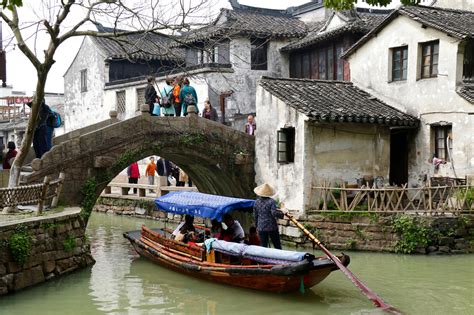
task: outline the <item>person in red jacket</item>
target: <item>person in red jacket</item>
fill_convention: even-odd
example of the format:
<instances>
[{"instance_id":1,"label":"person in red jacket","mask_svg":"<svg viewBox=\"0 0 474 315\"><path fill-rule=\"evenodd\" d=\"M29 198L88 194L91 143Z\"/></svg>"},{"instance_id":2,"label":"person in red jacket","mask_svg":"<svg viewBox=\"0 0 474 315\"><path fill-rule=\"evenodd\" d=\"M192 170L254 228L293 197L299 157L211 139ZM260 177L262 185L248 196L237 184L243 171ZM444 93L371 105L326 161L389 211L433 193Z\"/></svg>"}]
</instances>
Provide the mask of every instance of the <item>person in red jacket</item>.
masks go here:
<instances>
[{"instance_id":1,"label":"person in red jacket","mask_svg":"<svg viewBox=\"0 0 474 315\"><path fill-rule=\"evenodd\" d=\"M5 156L3 160L3 169L11 169L12 165L13 162L17 154L17 152L16 147L14 142L8 142L7 148L8 146L8 151Z\"/></svg>"},{"instance_id":2,"label":"person in red jacket","mask_svg":"<svg viewBox=\"0 0 474 315\"><path fill-rule=\"evenodd\" d=\"M129 179L129 183L132 184L137 184L140 177L139 167L138 166L137 162L133 162L127 169L127 174ZM134 195L135 194L137 193L137 188L133 188Z\"/></svg>"}]
</instances>

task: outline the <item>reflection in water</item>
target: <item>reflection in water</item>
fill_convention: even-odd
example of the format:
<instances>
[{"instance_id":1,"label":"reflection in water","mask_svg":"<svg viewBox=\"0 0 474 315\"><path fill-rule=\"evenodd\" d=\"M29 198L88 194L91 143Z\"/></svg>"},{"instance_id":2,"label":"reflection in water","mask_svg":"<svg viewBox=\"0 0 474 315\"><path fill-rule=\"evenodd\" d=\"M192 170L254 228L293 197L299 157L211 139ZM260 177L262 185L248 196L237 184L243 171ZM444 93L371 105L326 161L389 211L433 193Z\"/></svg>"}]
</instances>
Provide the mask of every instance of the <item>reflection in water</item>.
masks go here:
<instances>
[{"instance_id":1,"label":"reflection in water","mask_svg":"<svg viewBox=\"0 0 474 315\"><path fill-rule=\"evenodd\" d=\"M0 314L148 314L202 314L206 315L233 314L384 314L372 307L369 301L339 272L334 272L324 282L303 294L296 293L283 295L246 290L203 281L165 269L137 256L128 242L121 234L125 231L138 229L145 221L123 217L94 214L89 223L88 232L92 247L92 253L97 262L93 267L54 281L0 299ZM351 253L351 270L385 299L408 314L473 314L474 304L474 256L429 257L425 256L400 256L387 254ZM160 222L146 221L150 227L160 227Z\"/></svg>"}]
</instances>

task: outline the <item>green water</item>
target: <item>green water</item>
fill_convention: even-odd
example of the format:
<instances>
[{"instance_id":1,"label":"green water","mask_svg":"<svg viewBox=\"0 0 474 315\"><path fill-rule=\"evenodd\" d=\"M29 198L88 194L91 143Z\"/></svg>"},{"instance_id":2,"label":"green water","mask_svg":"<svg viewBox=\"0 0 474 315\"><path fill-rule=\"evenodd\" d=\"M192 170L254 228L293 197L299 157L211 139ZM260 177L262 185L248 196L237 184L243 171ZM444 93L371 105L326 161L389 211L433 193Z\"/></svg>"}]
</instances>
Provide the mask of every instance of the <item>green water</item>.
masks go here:
<instances>
[{"instance_id":1,"label":"green water","mask_svg":"<svg viewBox=\"0 0 474 315\"><path fill-rule=\"evenodd\" d=\"M138 229L145 221L122 217L93 214L88 229L93 255L97 262L93 267L12 295L0 297L0 314L173 314L331 314L384 314L371 306L370 302L339 272L334 272L322 283L303 294L298 293L281 295L236 288L202 281L170 271L138 257L129 244L122 236L123 231ZM388 254L362 253L349 253L352 261L349 268L372 289L388 302L402 310L406 314L474 314L474 255L464 256L400 256ZM158 227L158 222L146 221L147 226Z\"/></svg>"}]
</instances>

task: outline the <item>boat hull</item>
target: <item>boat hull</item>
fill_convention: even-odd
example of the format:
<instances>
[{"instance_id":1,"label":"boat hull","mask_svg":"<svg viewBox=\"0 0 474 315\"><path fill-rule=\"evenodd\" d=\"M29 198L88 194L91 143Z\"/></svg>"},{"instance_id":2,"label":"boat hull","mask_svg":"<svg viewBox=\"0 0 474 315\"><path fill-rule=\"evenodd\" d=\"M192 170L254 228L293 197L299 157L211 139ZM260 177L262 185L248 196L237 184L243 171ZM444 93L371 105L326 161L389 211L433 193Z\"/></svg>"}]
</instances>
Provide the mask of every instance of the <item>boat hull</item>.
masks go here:
<instances>
[{"instance_id":1,"label":"boat hull","mask_svg":"<svg viewBox=\"0 0 474 315\"><path fill-rule=\"evenodd\" d=\"M139 255L157 264L183 274L206 280L211 282L264 291L281 293L295 291L301 289L303 280L304 288L309 288L324 280L331 272L337 269L334 263L327 259L320 259L312 262L306 261L290 265L276 266L250 266L215 264L197 261L191 258L184 258L162 247L156 246L138 236L139 231L125 233L124 235L131 243ZM342 261L347 265L349 261L348 256L343 256Z\"/></svg>"}]
</instances>

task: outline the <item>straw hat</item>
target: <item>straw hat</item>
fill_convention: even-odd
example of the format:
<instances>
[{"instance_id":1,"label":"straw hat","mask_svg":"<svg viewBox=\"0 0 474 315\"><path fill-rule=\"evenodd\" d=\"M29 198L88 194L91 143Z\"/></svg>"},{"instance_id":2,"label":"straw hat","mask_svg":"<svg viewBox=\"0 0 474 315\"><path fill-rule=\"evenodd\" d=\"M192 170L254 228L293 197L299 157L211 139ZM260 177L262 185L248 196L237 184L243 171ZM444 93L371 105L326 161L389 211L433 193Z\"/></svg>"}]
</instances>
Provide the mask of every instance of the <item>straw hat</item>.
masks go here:
<instances>
[{"instance_id":1,"label":"straw hat","mask_svg":"<svg viewBox=\"0 0 474 315\"><path fill-rule=\"evenodd\" d=\"M276 190L270 185L266 183L263 184L259 186L254 189L255 194L262 197L271 197L275 195L276 194Z\"/></svg>"}]
</instances>

